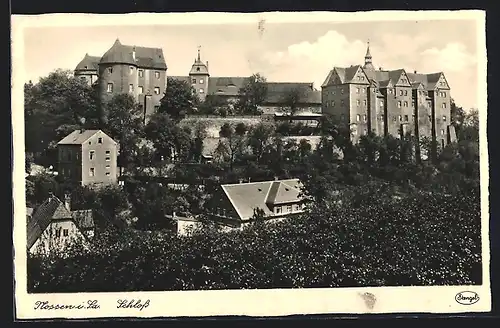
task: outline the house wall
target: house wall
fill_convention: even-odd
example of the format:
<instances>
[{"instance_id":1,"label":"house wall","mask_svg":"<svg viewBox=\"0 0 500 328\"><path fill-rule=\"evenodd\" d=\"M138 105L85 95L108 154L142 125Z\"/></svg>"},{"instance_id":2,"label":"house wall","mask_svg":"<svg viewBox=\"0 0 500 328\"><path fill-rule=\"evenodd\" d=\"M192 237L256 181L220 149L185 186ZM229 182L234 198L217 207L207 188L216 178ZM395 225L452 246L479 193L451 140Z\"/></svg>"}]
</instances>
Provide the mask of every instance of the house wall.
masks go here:
<instances>
[{"instance_id":1,"label":"house wall","mask_svg":"<svg viewBox=\"0 0 500 328\"><path fill-rule=\"evenodd\" d=\"M87 84L90 86L95 83L98 79L98 72L95 70L83 70L75 72L75 77L77 77L84 81Z\"/></svg>"},{"instance_id":2,"label":"house wall","mask_svg":"<svg viewBox=\"0 0 500 328\"><path fill-rule=\"evenodd\" d=\"M322 88L322 99L323 105L322 112L329 115L332 115L335 120L340 123L346 124L350 124L350 105L349 107L350 100L349 89L349 85L345 84L338 85L330 85Z\"/></svg>"},{"instance_id":3,"label":"house wall","mask_svg":"<svg viewBox=\"0 0 500 328\"><path fill-rule=\"evenodd\" d=\"M42 234L30 249L30 253L35 254L46 254L55 251L63 251L70 243L75 242L87 244L87 242L75 223L71 220L61 220L59 221L53 221ZM65 231L67 232L67 236L65 236Z\"/></svg>"},{"instance_id":4,"label":"house wall","mask_svg":"<svg viewBox=\"0 0 500 328\"><path fill-rule=\"evenodd\" d=\"M118 151L117 146L112 139L101 133L94 134L95 135L82 145L82 152L81 156L82 160L82 185L89 185L98 184L105 185L117 183L117 159ZM91 160L90 154L93 150L93 155ZM94 175L91 174L91 170L93 167ZM99 138L102 138L102 143L99 143Z\"/></svg>"},{"instance_id":5,"label":"house wall","mask_svg":"<svg viewBox=\"0 0 500 328\"><path fill-rule=\"evenodd\" d=\"M204 101L207 96L208 86L209 75L207 74L191 74L189 75L190 79L190 84L193 88L194 89L196 94L201 101Z\"/></svg>"},{"instance_id":6,"label":"house wall","mask_svg":"<svg viewBox=\"0 0 500 328\"><path fill-rule=\"evenodd\" d=\"M177 233L180 235L184 235L182 236L188 235L188 233L194 229L195 229L200 226L201 222L191 221L178 220L176 221L177 227Z\"/></svg>"},{"instance_id":7,"label":"house wall","mask_svg":"<svg viewBox=\"0 0 500 328\"><path fill-rule=\"evenodd\" d=\"M82 166L81 145L58 145L58 175L66 181L70 181L74 183L81 184L82 182Z\"/></svg>"}]
</instances>

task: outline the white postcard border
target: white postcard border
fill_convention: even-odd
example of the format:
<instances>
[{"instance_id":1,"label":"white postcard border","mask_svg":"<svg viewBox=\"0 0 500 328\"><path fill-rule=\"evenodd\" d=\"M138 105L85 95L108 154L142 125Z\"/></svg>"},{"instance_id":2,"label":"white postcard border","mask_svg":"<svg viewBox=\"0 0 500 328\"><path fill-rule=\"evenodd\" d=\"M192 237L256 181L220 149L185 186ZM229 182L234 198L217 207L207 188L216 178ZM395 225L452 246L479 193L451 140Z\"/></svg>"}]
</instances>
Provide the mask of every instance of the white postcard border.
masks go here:
<instances>
[{"instance_id":1,"label":"white postcard border","mask_svg":"<svg viewBox=\"0 0 500 328\"><path fill-rule=\"evenodd\" d=\"M325 314L329 313L350 314L375 313L446 313L491 312L490 274L488 185L489 181L486 124L487 103L486 66L485 12L476 10L468 11L381 11L350 13L313 12L309 13L281 13L275 12L248 14L206 13L152 14L148 13L117 15L53 14L34 16L12 16L12 110L14 166L13 173L14 223L15 273L15 291L16 313L18 319L71 318L210 316L219 315L278 316L298 314ZM477 22L478 53L484 52L484 57L478 56L478 83L480 131L480 147L483 285L475 286L343 288L331 289L293 289L196 291L103 293L41 294L27 294L26 263L26 220L24 172L24 110L23 89L24 81L23 60L24 54L23 29L27 27L42 26L191 24L201 24L254 23L263 19L268 23L290 23L319 21L342 22L393 20L440 20L444 19L471 19ZM48 310L35 309L37 301L53 304L85 304L94 300L99 304L100 309ZM464 291L471 291L479 294L480 300L473 305L461 305L455 301L456 294ZM143 305L149 299L149 306L142 309L117 309L117 300L141 300ZM366 300L365 293L373 294L376 300L372 307Z\"/></svg>"}]
</instances>

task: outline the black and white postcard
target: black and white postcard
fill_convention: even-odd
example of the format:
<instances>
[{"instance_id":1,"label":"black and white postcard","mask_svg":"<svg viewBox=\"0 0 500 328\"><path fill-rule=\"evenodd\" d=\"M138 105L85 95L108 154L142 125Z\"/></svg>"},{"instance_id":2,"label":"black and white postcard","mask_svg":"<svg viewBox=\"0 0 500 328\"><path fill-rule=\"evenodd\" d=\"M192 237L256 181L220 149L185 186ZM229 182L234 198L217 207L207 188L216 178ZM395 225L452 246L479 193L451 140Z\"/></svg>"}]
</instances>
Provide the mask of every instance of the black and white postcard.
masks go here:
<instances>
[{"instance_id":1,"label":"black and white postcard","mask_svg":"<svg viewBox=\"0 0 500 328\"><path fill-rule=\"evenodd\" d=\"M14 150L14 186L15 302L18 319L69 318L213 316L223 315L278 316L298 314L431 313L490 312L489 235L485 13L481 11L376 11L351 13L322 12L237 14L233 13L122 14L116 15L57 14L12 16L12 110Z\"/></svg>"}]
</instances>

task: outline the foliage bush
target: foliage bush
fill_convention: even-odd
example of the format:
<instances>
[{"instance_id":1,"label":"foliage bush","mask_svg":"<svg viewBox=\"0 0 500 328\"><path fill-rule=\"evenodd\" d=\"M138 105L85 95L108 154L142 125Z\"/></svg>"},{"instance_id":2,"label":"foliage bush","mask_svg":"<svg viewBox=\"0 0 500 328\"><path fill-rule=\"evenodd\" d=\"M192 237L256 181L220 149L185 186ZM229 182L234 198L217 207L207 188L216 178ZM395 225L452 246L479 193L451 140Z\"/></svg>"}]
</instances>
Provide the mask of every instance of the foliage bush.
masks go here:
<instances>
[{"instance_id":1,"label":"foliage bush","mask_svg":"<svg viewBox=\"0 0 500 328\"><path fill-rule=\"evenodd\" d=\"M189 237L178 236L166 231L145 232L124 231L100 235L89 251L75 250L65 258L49 258L29 257L29 292L53 292L167 290L336 287L375 286L481 284L480 208L477 196L460 194L449 196L443 194L415 193L395 200L382 192L378 196L363 197L364 203L359 207L336 206L328 202L321 202L309 208L307 215L268 225L254 224L240 231L222 232L215 227L199 228Z\"/></svg>"}]
</instances>

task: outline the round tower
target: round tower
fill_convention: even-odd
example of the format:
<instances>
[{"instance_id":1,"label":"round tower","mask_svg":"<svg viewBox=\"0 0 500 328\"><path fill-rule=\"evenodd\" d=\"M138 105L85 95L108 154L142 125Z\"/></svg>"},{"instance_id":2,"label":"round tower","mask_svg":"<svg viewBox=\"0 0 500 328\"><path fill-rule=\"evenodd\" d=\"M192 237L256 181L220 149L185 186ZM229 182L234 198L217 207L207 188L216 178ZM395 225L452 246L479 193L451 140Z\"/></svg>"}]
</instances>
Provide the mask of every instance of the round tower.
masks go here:
<instances>
[{"instance_id":1,"label":"round tower","mask_svg":"<svg viewBox=\"0 0 500 328\"><path fill-rule=\"evenodd\" d=\"M108 101L114 96L121 93L131 93L135 99L137 91L137 65L135 57L135 47L126 46L121 44L118 38L113 45L102 57L99 62L99 86L101 98L101 101Z\"/></svg>"},{"instance_id":2,"label":"round tower","mask_svg":"<svg viewBox=\"0 0 500 328\"><path fill-rule=\"evenodd\" d=\"M209 76L208 65L208 61L206 64L201 61L200 48L198 46L198 54L194 61L190 71L189 76L191 84L194 89L196 94L202 102L206 97L208 92Z\"/></svg>"},{"instance_id":3,"label":"round tower","mask_svg":"<svg viewBox=\"0 0 500 328\"><path fill-rule=\"evenodd\" d=\"M98 73L98 64L101 57L89 56L87 52L84 57L76 67L74 70L74 76L80 78L85 81L88 85L92 85L97 81Z\"/></svg>"}]
</instances>

